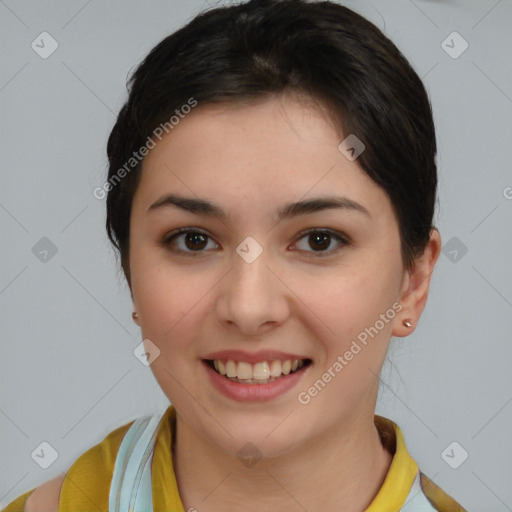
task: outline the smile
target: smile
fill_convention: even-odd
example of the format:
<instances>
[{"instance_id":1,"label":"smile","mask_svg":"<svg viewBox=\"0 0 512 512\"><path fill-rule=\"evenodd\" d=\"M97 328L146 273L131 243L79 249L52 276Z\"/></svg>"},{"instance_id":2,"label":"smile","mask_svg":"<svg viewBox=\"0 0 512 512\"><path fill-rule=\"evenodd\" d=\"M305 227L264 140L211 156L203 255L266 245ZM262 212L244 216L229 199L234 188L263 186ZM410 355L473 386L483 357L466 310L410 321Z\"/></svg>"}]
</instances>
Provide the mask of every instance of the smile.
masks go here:
<instances>
[{"instance_id":1,"label":"smile","mask_svg":"<svg viewBox=\"0 0 512 512\"><path fill-rule=\"evenodd\" d=\"M239 402L259 402L277 399L280 395L285 395L297 386L299 382L309 371L312 365L312 360L294 357L286 359L276 359L277 354L267 353L267 360L262 360L265 356L260 359L253 354L247 356L247 360L252 358L252 362L244 361L245 357L241 353L236 356L233 350L225 356L220 354L202 360L203 367L206 371L213 388L229 399Z\"/></svg>"},{"instance_id":2,"label":"smile","mask_svg":"<svg viewBox=\"0 0 512 512\"><path fill-rule=\"evenodd\" d=\"M281 361L277 359L266 361L261 361L254 364L244 361L224 360L216 359L214 360L206 360L206 363L218 374L224 376L232 382L247 384L266 384L277 380L285 376L296 372L311 363L311 359L290 359Z\"/></svg>"}]
</instances>

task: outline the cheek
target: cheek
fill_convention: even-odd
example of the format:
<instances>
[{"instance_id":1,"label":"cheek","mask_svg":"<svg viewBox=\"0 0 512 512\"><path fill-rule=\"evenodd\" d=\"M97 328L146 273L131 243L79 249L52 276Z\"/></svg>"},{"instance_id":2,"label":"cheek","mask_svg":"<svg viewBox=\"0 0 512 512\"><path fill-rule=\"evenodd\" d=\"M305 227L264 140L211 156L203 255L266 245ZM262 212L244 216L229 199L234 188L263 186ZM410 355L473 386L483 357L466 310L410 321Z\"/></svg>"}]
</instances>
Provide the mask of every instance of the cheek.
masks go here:
<instances>
[{"instance_id":1,"label":"cheek","mask_svg":"<svg viewBox=\"0 0 512 512\"><path fill-rule=\"evenodd\" d=\"M212 311L208 292L212 290L218 280L217 274L206 268L200 269L196 266L173 265L159 257L151 257L149 249L145 255L134 255L131 266L133 298L140 315L142 336L149 339L159 347L163 360L172 368L179 358L192 357L193 341L206 319L207 313Z\"/></svg>"},{"instance_id":2,"label":"cheek","mask_svg":"<svg viewBox=\"0 0 512 512\"><path fill-rule=\"evenodd\" d=\"M193 277L178 271L172 271L168 269L164 271L155 271L137 274L141 277L138 285L134 287L134 297L141 315L143 328L151 331L152 335L163 340L164 337L172 337L172 334L198 304L201 298L203 285L197 286L198 277Z\"/></svg>"},{"instance_id":3,"label":"cheek","mask_svg":"<svg viewBox=\"0 0 512 512\"><path fill-rule=\"evenodd\" d=\"M319 338L324 352L315 373L300 389L299 402L312 410L324 411L311 416L319 418L317 423L338 421L340 417L356 409L376 392L380 370L385 359L391 334L392 321L396 313L392 306L396 296L391 292L393 277L391 273L387 274L375 267L364 265L359 271L328 280L327 293L308 294L305 302L316 305L315 311L329 327L327 334Z\"/></svg>"},{"instance_id":4,"label":"cheek","mask_svg":"<svg viewBox=\"0 0 512 512\"><path fill-rule=\"evenodd\" d=\"M390 306L389 302L393 295L389 293L390 287L386 279L366 265L359 273L351 271L349 275L342 275L338 277L334 274L326 281L324 293L317 293L311 296L311 303L315 304L319 315L324 317L332 330L339 334L355 334L370 323L373 324L381 312L383 312Z\"/></svg>"},{"instance_id":5,"label":"cheek","mask_svg":"<svg viewBox=\"0 0 512 512\"><path fill-rule=\"evenodd\" d=\"M357 368L369 368L378 373L386 354L394 319L397 313L397 289L399 281L398 267L390 262L386 264L360 260L360 264L349 269L342 269L338 272L333 271L322 287L308 293L304 301L329 329L324 329L325 335L321 338L327 360L322 362L328 369L341 356L348 355L345 359L349 360L349 366L353 369L342 372L356 377ZM309 289L303 285L302 289Z\"/></svg>"}]
</instances>

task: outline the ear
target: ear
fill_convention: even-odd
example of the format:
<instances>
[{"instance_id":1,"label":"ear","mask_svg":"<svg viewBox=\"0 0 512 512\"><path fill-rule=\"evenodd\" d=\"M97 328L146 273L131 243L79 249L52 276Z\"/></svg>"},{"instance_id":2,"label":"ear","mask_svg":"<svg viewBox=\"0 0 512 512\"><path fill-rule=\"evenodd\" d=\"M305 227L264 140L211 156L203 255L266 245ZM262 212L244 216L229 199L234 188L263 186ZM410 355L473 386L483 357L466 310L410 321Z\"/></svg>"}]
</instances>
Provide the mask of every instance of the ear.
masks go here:
<instances>
[{"instance_id":1,"label":"ear","mask_svg":"<svg viewBox=\"0 0 512 512\"><path fill-rule=\"evenodd\" d=\"M138 309L133 298L133 293L132 296L132 318L135 324L137 324L139 327L140 325L140 317L138 313Z\"/></svg>"},{"instance_id":2,"label":"ear","mask_svg":"<svg viewBox=\"0 0 512 512\"><path fill-rule=\"evenodd\" d=\"M440 254L441 248L441 238L439 232L436 228L431 228L429 241L423 253L416 259L412 268L405 273L399 301L403 307L399 314L395 319L392 331L392 335L398 337L403 337L409 335L415 330L426 303L429 291L431 275ZM408 320L412 323L412 327L407 327L403 325L403 320Z\"/></svg>"}]
</instances>

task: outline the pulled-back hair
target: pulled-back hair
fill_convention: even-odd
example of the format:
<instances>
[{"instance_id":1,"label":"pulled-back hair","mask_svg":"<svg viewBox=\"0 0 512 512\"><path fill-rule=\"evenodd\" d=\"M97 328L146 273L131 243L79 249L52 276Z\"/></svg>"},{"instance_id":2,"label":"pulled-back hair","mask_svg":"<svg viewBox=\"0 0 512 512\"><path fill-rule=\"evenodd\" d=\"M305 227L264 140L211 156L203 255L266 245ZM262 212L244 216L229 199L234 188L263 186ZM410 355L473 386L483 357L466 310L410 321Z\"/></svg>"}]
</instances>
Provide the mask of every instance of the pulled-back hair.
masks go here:
<instances>
[{"instance_id":1,"label":"pulled-back hair","mask_svg":"<svg viewBox=\"0 0 512 512\"><path fill-rule=\"evenodd\" d=\"M213 9L199 14L182 28L167 37L152 49L128 81L129 97L119 114L108 141L109 181L117 174L160 124L167 122L171 116L192 98L200 104L223 102L249 103L273 94L294 93L311 98L323 105L341 134L355 134L366 146L357 161L365 173L388 194L398 221L404 267L411 268L415 258L425 250L433 223L437 184L435 131L429 99L421 80L395 45L373 24L351 10L336 3L298 0L252 0L243 4ZM129 230L132 201L140 178L141 166L140 161L114 185L108 187L106 227L109 239L120 254L122 267L129 284Z\"/></svg>"}]
</instances>

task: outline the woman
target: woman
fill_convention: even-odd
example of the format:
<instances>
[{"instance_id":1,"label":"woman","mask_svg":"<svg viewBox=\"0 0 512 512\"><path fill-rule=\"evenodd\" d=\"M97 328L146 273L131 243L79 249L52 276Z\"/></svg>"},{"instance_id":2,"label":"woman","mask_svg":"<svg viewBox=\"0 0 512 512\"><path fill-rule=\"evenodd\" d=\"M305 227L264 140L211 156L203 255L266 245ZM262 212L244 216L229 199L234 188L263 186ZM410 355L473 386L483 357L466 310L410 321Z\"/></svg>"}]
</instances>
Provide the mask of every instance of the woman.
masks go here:
<instances>
[{"instance_id":1,"label":"woman","mask_svg":"<svg viewBox=\"0 0 512 512\"><path fill-rule=\"evenodd\" d=\"M327 2L252 0L245 4L205 12L155 46L130 80L130 93L108 140L109 178L94 194L107 197L107 233L118 251L134 304L133 320L139 325L145 342L140 357L145 359L172 405L162 414L136 420L119 428L76 460L65 477L57 478L13 501L5 511L153 510L158 511L294 510L355 511L460 511L464 509L423 474L408 453L398 424L375 414L379 375L392 336L403 337L413 332L426 303L431 275L442 245L433 221L437 182L435 134L429 100L422 83L400 52L375 26L345 7Z\"/></svg>"}]
</instances>

